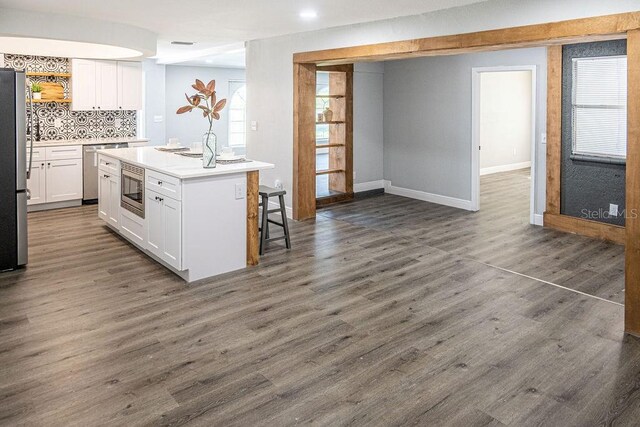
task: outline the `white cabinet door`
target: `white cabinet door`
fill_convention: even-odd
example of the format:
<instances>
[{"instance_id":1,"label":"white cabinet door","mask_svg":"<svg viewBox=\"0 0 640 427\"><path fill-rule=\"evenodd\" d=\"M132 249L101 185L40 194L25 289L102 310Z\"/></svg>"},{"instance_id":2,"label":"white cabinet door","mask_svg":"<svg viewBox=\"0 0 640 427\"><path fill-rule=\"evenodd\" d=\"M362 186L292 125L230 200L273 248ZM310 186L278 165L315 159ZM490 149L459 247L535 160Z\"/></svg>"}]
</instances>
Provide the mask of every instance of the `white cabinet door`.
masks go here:
<instances>
[{"instance_id":1,"label":"white cabinet door","mask_svg":"<svg viewBox=\"0 0 640 427\"><path fill-rule=\"evenodd\" d=\"M99 186L98 190L99 194L98 199L98 204L99 218L105 221L105 222L109 222L111 203L111 181L109 175L100 171L99 176Z\"/></svg>"},{"instance_id":2,"label":"white cabinet door","mask_svg":"<svg viewBox=\"0 0 640 427\"><path fill-rule=\"evenodd\" d=\"M30 197L27 203L29 205L33 205L45 203L46 191L46 168L45 170L46 163L41 161L39 162L34 161L32 165L31 174L30 179L27 180L27 187L29 191Z\"/></svg>"},{"instance_id":3,"label":"white cabinet door","mask_svg":"<svg viewBox=\"0 0 640 427\"><path fill-rule=\"evenodd\" d=\"M82 199L83 182L82 179L82 159L71 159L69 160L61 160L47 161L46 174L46 202L48 203Z\"/></svg>"},{"instance_id":4,"label":"white cabinet door","mask_svg":"<svg viewBox=\"0 0 640 427\"><path fill-rule=\"evenodd\" d=\"M120 184L120 180L117 176L113 175L109 175L109 185L110 189L109 194L109 199L108 222L109 224L119 230L120 222L120 197L121 193Z\"/></svg>"},{"instance_id":5,"label":"white cabinet door","mask_svg":"<svg viewBox=\"0 0 640 427\"><path fill-rule=\"evenodd\" d=\"M162 259L163 257L163 209L160 195L151 191L146 191L145 215L147 222L147 247L150 252Z\"/></svg>"},{"instance_id":6,"label":"white cabinet door","mask_svg":"<svg viewBox=\"0 0 640 427\"><path fill-rule=\"evenodd\" d=\"M167 263L178 270L181 270L181 203L172 199L167 197L162 197L163 213L163 235L164 239L163 258Z\"/></svg>"},{"instance_id":7,"label":"white cabinet door","mask_svg":"<svg viewBox=\"0 0 640 427\"><path fill-rule=\"evenodd\" d=\"M154 191L146 190L146 200L147 240L147 249L167 264L181 271L181 203Z\"/></svg>"},{"instance_id":8,"label":"white cabinet door","mask_svg":"<svg viewBox=\"0 0 640 427\"><path fill-rule=\"evenodd\" d=\"M96 61L77 59L71 59L72 74L71 81L71 95L72 101L71 106L71 110L75 111L92 110L96 108Z\"/></svg>"},{"instance_id":9,"label":"white cabinet door","mask_svg":"<svg viewBox=\"0 0 640 427\"><path fill-rule=\"evenodd\" d=\"M118 80L117 63L113 61L96 61L95 63L96 70L95 77L96 81L95 86L96 96L96 107L100 110L118 110Z\"/></svg>"},{"instance_id":10,"label":"white cabinet door","mask_svg":"<svg viewBox=\"0 0 640 427\"><path fill-rule=\"evenodd\" d=\"M118 109L127 110L142 110L142 64L139 62L127 62L117 61L118 79Z\"/></svg>"}]
</instances>

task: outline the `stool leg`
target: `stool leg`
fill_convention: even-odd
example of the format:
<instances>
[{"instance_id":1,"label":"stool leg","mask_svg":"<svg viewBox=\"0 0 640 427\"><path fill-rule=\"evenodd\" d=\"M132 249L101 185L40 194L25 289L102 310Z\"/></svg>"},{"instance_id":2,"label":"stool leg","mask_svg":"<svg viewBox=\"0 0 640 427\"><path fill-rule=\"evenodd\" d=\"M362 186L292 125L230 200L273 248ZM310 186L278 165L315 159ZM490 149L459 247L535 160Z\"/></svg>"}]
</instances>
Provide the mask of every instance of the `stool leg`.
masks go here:
<instances>
[{"instance_id":1,"label":"stool leg","mask_svg":"<svg viewBox=\"0 0 640 427\"><path fill-rule=\"evenodd\" d=\"M289 235L288 222L286 211L284 197L283 195L279 195L280 210L281 212L282 220L283 228L284 226L285 240L287 249L291 249L290 234Z\"/></svg>"},{"instance_id":2,"label":"stool leg","mask_svg":"<svg viewBox=\"0 0 640 427\"><path fill-rule=\"evenodd\" d=\"M260 243L260 249L259 251L260 255L263 255L267 236L266 233L268 233L268 212L267 214L268 208L268 198L262 195L262 205L263 203L262 212L261 234Z\"/></svg>"},{"instance_id":3,"label":"stool leg","mask_svg":"<svg viewBox=\"0 0 640 427\"><path fill-rule=\"evenodd\" d=\"M266 239L269 239L270 237L270 225L268 221L269 217L268 211L267 213L266 216ZM269 210L269 197L267 196L264 203L265 207L265 211L267 211Z\"/></svg>"}]
</instances>

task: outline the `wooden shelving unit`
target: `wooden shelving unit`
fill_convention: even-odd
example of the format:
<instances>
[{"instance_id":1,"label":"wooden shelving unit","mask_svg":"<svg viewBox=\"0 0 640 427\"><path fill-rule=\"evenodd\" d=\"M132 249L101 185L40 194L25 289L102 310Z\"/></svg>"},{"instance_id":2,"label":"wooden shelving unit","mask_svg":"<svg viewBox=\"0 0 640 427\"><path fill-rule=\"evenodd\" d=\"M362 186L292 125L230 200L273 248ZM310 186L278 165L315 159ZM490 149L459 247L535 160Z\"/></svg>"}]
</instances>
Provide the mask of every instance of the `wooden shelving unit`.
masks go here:
<instances>
[{"instance_id":1,"label":"wooden shelving unit","mask_svg":"<svg viewBox=\"0 0 640 427\"><path fill-rule=\"evenodd\" d=\"M47 103L51 102L60 103L70 103L73 101L70 99L65 99L67 98L63 99L39 99L37 100L35 99L31 102L36 103ZM29 100L27 100L27 102L28 104Z\"/></svg>"},{"instance_id":2,"label":"wooden shelving unit","mask_svg":"<svg viewBox=\"0 0 640 427\"><path fill-rule=\"evenodd\" d=\"M328 140L315 141L316 159L318 150L328 150L328 165L326 169L316 170L316 207L353 199L353 65L348 65L339 66L317 67L316 73L328 74L328 94L316 94L316 101L321 98L325 104L328 99L328 108L334 113L331 121L316 121L316 127L328 124ZM320 194L318 188L318 180L323 176L322 187L329 186Z\"/></svg>"}]
</instances>

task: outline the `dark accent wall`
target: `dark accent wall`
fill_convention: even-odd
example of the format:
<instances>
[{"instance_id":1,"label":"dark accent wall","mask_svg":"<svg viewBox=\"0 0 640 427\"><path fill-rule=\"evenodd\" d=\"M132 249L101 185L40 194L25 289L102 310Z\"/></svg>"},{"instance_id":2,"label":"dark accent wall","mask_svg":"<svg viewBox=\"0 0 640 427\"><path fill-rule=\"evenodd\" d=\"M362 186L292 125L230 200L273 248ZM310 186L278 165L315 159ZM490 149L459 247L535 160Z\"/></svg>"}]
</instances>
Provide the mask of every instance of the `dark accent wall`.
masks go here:
<instances>
[{"instance_id":1,"label":"dark accent wall","mask_svg":"<svg viewBox=\"0 0 640 427\"><path fill-rule=\"evenodd\" d=\"M563 46L562 107L562 152L561 175L561 214L624 226L625 190L625 165L586 160L571 159L572 147L572 58L626 55L626 40L615 40L611 41L567 45ZM610 203L617 204L619 213L617 217L608 217Z\"/></svg>"}]
</instances>

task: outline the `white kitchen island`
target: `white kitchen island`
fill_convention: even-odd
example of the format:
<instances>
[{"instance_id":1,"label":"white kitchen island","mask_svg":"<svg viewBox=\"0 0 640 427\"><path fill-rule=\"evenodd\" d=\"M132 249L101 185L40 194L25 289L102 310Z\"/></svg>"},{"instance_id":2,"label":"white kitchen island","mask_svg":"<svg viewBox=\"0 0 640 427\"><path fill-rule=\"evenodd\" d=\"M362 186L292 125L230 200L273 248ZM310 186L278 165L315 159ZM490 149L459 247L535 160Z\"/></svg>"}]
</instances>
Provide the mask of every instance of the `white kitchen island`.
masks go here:
<instances>
[{"instance_id":1,"label":"white kitchen island","mask_svg":"<svg viewBox=\"0 0 640 427\"><path fill-rule=\"evenodd\" d=\"M272 164L254 161L226 165L218 164L215 169L202 168L202 160L159 151L152 147L99 150L99 216L106 224L140 249L187 281L192 282L239 269L258 263L258 192L259 170L274 168Z\"/></svg>"}]
</instances>

